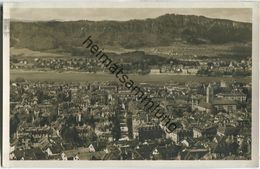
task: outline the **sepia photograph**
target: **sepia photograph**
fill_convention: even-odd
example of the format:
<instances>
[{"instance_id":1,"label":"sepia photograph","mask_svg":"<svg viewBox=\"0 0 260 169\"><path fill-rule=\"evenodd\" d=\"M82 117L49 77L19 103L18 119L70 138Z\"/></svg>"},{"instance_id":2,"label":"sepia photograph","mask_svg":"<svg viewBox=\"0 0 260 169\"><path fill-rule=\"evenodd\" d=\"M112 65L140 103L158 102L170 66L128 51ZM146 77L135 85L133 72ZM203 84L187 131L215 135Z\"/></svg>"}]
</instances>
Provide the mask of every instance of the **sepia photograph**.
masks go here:
<instances>
[{"instance_id":1,"label":"sepia photograph","mask_svg":"<svg viewBox=\"0 0 260 169\"><path fill-rule=\"evenodd\" d=\"M258 60L257 55L252 48L257 46L253 34L253 7L201 7L192 8L157 5L146 7L132 4L128 7L124 5L115 7L107 5L98 7L72 6L60 7L47 5L47 7L11 5L4 9L3 37L7 39L7 49L4 54L4 77L6 78L4 124L9 127L4 128L5 158L9 166L22 164L27 161L36 166L40 164L59 164L63 162L79 160L78 164L91 165L108 161L112 164L118 164L125 166L152 164L159 162L169 166L181 161L177 166L193 166L197 162L200 167L205 162L215 162L214 166L223 163L230 165L258 166L258 85Z\"/></svg>"}]
</instances>

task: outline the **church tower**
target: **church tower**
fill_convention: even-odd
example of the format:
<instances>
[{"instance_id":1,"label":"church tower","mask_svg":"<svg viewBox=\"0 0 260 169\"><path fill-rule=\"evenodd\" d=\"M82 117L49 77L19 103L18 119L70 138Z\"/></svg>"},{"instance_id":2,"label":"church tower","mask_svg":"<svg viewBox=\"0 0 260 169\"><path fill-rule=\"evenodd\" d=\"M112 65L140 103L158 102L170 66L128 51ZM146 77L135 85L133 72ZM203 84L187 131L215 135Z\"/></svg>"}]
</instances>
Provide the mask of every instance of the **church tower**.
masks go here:
<instances>
[{"instance_id":1,"label":"church tower","mask_svg":"<svg viewBox=\"0 0 260 169\"><path fill-rule=\"evenodd\" d=\"M209 84L206 90L206 102L208 103L212 103L214 95L212 86L210 85L212 84Z\"/></svg>"}]
</instances>

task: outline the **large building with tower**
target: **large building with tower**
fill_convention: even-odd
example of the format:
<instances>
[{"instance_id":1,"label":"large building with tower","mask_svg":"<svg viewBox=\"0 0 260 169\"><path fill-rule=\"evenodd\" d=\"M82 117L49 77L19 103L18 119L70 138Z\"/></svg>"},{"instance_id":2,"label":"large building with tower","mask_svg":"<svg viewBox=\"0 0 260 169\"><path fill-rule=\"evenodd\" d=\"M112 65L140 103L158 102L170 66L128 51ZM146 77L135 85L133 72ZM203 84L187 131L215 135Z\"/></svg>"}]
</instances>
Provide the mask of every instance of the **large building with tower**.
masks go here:
<instances>
[{"instance_id":1,"label":"large building with tower","mask_svg":"<svg viewBox=\"0 0 260 169\"><path fill-rule=\"evenodd\" d=\"M210 84L209 84L206 89L206 100L205 97L199 98L192 97L192 109L194 110L196 109L200 111L204 111L209 113L215 111L220 111L227 112L227 113L236 111L237 107L237 105L236 101L231 99L227 99L224 97L215 97L214 93L214 89L212 85Z\"/></svg>"}]
</instances>

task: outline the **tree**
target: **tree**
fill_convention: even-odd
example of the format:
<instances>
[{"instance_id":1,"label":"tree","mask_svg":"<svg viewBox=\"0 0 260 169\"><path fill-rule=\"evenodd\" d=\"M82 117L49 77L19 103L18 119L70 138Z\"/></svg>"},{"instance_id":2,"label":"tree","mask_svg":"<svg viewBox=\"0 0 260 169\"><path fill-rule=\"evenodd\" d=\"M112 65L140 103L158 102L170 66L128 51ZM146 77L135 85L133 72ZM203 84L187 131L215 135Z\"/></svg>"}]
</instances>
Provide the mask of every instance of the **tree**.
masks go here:
<instances>
[{"instance_id":1,"label":"tree","mask_svg":"<svg viewBox=\"0 0 260 169\"><path fill-rule=\"evenodd\" d=\"M61 130L61 135L63 139L67 142L72 144L72 145L76 147L78 146L82 146L83 141L82 140L79 136L77 131L75 127L62 126L64 127Z\"/></svg>"},{"instance_id":2,"label":"tree","mask_svg":"<svg viewBox=\"0 0 260 169\"><path fill-rule=\"evenodd\" d=\"M42 103L44 99L44 94L42 90L40 89L39 89L36 91L36 95L39 103Z\"/></svg>"},{"instance_id":3,"label":"tree","mask_svg":"<svg viewBox=\"0 0 260 169\"><path fill-rule=\"evenodd\" d=\"M39 124L40 126L49 125L50 123L49 117L42 116L40 119Z\"/></svg>"},{"instance_id":4,"label":"tree","mask_svg":"<svg viewBox=\"0 0 260 169\"><path fill-rule=\"evenodd\" d=\"M25 79L21 77L18 77L14 80L19 83L24 82L25 82Z\"/></svg>"},{"instance_id":5,"label":"tree","mask_svg":"<svg viewBox=\"0 0 260 169\"><path fill-rule=\"evenodd\" d=\"M69 126L71 126L75 124L76 124L76 118L72 115L70 115L66 120L66 124Z\"/></svg>"}]
</instances>

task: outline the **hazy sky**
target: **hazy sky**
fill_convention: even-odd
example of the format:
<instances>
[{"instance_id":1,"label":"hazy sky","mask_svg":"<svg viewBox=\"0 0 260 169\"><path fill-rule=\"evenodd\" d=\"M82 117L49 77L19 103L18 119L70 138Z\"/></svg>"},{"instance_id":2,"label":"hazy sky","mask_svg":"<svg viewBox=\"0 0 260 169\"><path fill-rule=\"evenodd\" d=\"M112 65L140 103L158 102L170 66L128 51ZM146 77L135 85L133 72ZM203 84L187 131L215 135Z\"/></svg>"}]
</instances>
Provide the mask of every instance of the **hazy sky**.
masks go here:
<instances>
[{"instance_id":1,"label":"hazy sky","mask_svg":"<svg viewBox=\"0 0 260 169\"><path fill-rule=\"evenodd\" d=\"M252 10L249 8L11 8L10 13L11 19L31 21L30 20L36 21L57 20L69 21L67 20L91 20L95 21L106 20L116 20L123 21L133 19L137 19L154 18L167 13L171 13L188 15L200 15L212 18L216 18L227 19L244 22L251 22L252 16Z\"/></svg>"}]
</instances>

